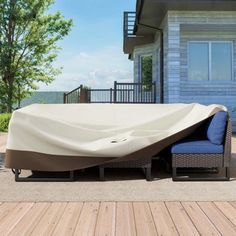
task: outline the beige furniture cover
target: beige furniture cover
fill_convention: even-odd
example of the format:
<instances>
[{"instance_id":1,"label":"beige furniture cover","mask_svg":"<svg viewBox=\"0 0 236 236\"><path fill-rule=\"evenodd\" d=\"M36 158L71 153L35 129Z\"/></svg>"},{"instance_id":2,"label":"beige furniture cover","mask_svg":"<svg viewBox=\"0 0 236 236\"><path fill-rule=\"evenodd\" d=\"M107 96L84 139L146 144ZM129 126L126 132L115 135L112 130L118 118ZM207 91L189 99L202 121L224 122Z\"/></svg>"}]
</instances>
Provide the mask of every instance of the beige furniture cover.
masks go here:
<instances>
[{"instance_id":1,"label":"beige furniture cover","mask_svg":"<svg viewBox=\"0 0 236 236\"><path fill-rule=\"evenodd\" d=\"M132 160L149 157L155 154L168 145L184 137L198 127L201 122L221 110L226 110L226 108L220 105L214 105L206 106L198 104L98 104L65 104L55 105L35 104L18 110L14 112L10 122L6 156L6 167L12 168L51 171L63 171L79 169L97 165L110 161L115 161Z\"/></svg>"}]
</instances>

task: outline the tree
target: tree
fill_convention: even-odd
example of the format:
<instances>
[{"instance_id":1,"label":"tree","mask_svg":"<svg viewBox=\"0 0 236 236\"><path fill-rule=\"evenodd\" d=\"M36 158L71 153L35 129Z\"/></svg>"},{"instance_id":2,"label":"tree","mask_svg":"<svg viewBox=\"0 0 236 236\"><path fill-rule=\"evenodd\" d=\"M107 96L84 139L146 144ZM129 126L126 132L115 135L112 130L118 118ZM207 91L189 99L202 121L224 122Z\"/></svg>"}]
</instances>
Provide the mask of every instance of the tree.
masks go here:
<instances>
[{"instance_id":1,"label":"tree","mask_svg":"<svg viewBox=\"0 0 236 236\"><path fill-rule=\"evenodd\" d=\"M37 89L37 82L42 82L47 84L53 81L60 71L60 69L53 67L53 63L56 58L60 48L57 46L57 42L69 33L72 26L72 20L67 20L58 12L50 15L48 12L49 7L54 3L54 0L0 0L0 87L0 111L12 112L13 104L17 102L18 99L22 99L33 90Z\"/></svg>"}]
</instances>

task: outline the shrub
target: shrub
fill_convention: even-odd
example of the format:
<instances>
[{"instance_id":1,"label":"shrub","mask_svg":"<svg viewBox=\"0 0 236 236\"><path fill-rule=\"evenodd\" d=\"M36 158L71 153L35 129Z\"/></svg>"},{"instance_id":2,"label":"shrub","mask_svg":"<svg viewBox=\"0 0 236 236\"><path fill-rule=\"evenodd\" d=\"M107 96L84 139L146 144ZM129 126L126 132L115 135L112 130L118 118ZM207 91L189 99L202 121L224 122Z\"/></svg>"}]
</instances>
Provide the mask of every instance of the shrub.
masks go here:
<instances>
[{"instance_id":1,"label":"shrub","mask_svg":"<svg viewBox=\"0 0 236 236\"><path fill-rule=\"evenodd\" d=\"M8 125L11 118L11 114L7 113L2 113L4 114L0 114L0 131L3 132L7 132L8 130Z\"/></svg>"}]
</instances>

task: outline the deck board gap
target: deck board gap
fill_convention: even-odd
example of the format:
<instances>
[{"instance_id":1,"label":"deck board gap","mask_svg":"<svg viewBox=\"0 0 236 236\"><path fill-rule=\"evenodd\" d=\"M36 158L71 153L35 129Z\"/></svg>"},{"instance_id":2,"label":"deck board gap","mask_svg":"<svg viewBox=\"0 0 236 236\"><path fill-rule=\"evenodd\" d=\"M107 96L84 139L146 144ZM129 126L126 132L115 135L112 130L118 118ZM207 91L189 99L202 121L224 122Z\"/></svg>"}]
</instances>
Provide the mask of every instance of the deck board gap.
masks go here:
<instances>
[{"instance_id":1,"label":"deck board gap","mask_svg":"<svg viewBox=\"0 0 236 236\"><path fill-rule=\"evenodd\" d=\"M153 214L153 213L150 206L150 202L148 202L148 206L151 214L152 220L153 220L156 232L157 235L159 235L157 229L157 225L156 227L155 220Z\"/></svg>"},{"instance_id":2,"label":"deck board gap","mask_svg":"<svg viewBox=\"0 0 236 236\"><path fill-rule=\"evenodd\" d=\"M224 203L220 202L221 203L217 202L213 202L213 203L215 206L225 217L226 218L235 226L236 229L236 210L231 204L227 202L222 202ZM224 206L224 208L222 208L218 205L220 204L223 204ZM232 214L232 210L234 211ZM232 209L229 209L230 208Z\"/></svg>"},{"instance_id":3,"label":"deck board gap","mask_svg":"<svg viewBox=\"0 0 236 236\"><path fill-rule=\"evenodd\" d=\"M166 204L166 202L164 202L165 208L166 208L169 215L172 221L179 236L181 236L179 231L173 218Z\"/></svg>"},{"instance_id":4,"label":"deck board gap","mask_svg":"<svg viewBox=\"0 0 236 236\"><path fill-rule=\"evenodd\" d=\"M198 228L197 228L195 223L192 219L187 211L183 205L181 201L180 203L184 210L189 219L192 223L195 228L199 234L200 235L202 235Z\"/></svg>"},{"instance_id":5,"label":"deck board gap","mask_svg":"<svg viewBox=\"0 0 236 236\"><path fill-rule=\"evenodd\" d=\"M199 207L205 212L209 219L212 223L218 230L222 235L236 235L236 228L234 224L230 221L225 216L216 206L213 201L209 202L198 202Z\"/></svg>"}]
</instances>

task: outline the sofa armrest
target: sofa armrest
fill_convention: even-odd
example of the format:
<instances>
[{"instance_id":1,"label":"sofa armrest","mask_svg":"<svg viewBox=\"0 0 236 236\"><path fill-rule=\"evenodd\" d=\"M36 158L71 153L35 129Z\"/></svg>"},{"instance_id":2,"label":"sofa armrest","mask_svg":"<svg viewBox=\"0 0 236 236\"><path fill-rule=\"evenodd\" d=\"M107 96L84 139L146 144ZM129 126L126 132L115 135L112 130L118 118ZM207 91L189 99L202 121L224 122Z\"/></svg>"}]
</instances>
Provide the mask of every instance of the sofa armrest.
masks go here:
<instances>
[{"instance_id":1,"label":"sofa armrest","mask_svg":"<svg viewBox=\"0 0 236 236\"><path fill-rule=\"evenodd\" d=\"M230 166L231 156L231 147L232 131L232 124L230 118L228 118L227 124L225 137L224 142L224 164L223 162L224 167L228 167Z\"/></svg>"}]
</instances>

